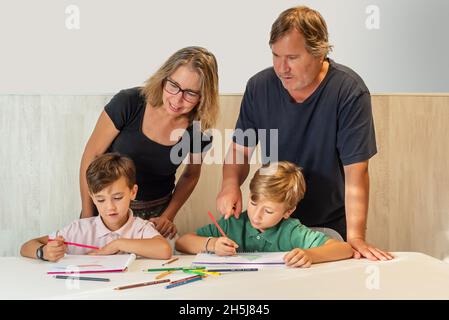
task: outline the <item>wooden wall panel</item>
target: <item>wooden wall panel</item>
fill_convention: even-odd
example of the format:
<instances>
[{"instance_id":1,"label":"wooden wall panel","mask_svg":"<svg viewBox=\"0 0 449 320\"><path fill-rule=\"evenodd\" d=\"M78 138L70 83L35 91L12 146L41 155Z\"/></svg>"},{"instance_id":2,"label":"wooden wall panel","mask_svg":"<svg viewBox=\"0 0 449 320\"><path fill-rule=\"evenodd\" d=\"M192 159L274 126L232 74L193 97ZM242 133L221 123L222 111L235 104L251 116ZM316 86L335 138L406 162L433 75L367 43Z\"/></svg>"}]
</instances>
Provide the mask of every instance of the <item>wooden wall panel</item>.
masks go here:
<instances>
[{"instance_id":1,"label":"wooden wall panel","mask_svg":"<svg viewBox=\"0 0 449 320\"><path fill-rule=\"evenodd\" d=\"M449 140L447 135L449 115L449 96L406 96L398 95L396 96L373 96L373 108L378 140L379 152L372 160L370 169L372 185L370 205L368 238L373 242L390 250L421 251L442 259L449 258L449 200L447 196L449 189Z\"/></svg>"},{"instance_id":2,"label":"wooden wall panel","mask_svg":"<svg viewBox=\"0 0 449 320\"><path fill-rule=\"evenodd\" d=\"M100 112L111 96L26 96L10 95L0 97L0 256L17 255L20 244L26 240L49 232L77 218L80 210L78 171L81 154ZM368 240L380 247L393 251L420 251L442 259L449 257L449 172L449 141L447 137L449 113L449 95L374 95L372 100L378 147L378 153L370 162L371 190L368 226ZM176 220L180 233L188 232L208 222L207 210L215 211L215 200L221 184L222 162L204 165L199 183L191 197L179 213ZM227 129L233 129L238 113L242 96L238 95L221 96L221 111L217 129L222 133ZM221 152L222 159L230 141L223 134L220 139L214 139L214 149ZM248 192L249 178L242 188L245 205ZM260 164L253 164L251 170L250 177Z\"/></svg>"}]
</instances>

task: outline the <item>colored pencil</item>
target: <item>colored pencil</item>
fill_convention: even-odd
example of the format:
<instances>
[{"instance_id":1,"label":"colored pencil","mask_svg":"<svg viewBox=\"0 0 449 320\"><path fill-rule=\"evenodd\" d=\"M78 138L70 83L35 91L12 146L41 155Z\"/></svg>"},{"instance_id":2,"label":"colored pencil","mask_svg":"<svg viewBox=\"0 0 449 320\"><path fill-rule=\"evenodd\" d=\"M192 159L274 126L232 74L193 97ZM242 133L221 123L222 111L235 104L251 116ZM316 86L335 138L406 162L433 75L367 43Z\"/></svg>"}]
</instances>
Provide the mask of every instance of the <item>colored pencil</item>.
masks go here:
<instances>
[{"instance_id":1,"label":"colored pencil","mask_svg":"<svg viewBox=\"0 0 449 320\"><path fill-rule=\"evenodd\" d=\"M222 229L219 225L215 218L209 210L208 213L208 214L211 219L223 237L227 237L223 230Z\"/></svg>"},{"instance_id":2,"label":"colored pencil","mask_svg":"<svg viewBox=\"0 0 449 320\"><path fill-rule=\"evenodd\" d=\"M77 280L94 281L108 282L111 280L107 278L83 277L75 276L71 276L57 275L53 277L57 279L70 279Z\"/></svg>"},{"instance_id":3,"label":"colored pencil","mask_svg":"<svg viewBox=\"0 0 449 320\"><path fill-rule=\"evenodd\" d=\"M184 273L187 273L201 275L222 275L218 272L211 272L204 270L183 270Z\"/></svg>"},{"instance_id":4,"label":"colored pencil","mask_svg":"<svg viewBox=\"0 0 449 320\"><path fill-rule=\"evenodd\" d=\"M227 269L207 269L208 272L232 272L249 271L257 271L260 269L256 268L231 268Z\"/></svg>"},{"instance_id":5,"label":"colored pencil","mask_svg":"<svg viewBox=\"0 0 449 320\"><path fill-rule=\"evenodd\" d=\"M202 277L198 277L200 278L194 278L187 280L179 282L173 283L168 284L170 285L165 286L166 289L168 289L179 286L187 284L193 282L197 281L202 280Z\"/></svg>"},{"instance_id":6,"label":"colored pencil","mask_svg":"<svg viewBox=\"0 0 449 320\"><path fill-rule=\"evenodd\" d=\"M155 279L160 279L174 272L175 271L171 271L170 270L166 271L156 276Z\"/></svg>"},{"instance_id":7,"label":"colored pencil","mask_svg":"<svg viewBox=\"0 0 449 320\"><path fill-rule=\"evenodd\" d=\"M170 282L170 284L173 284L186 281L197 278L203 278L203 276L199 275L194 275L196 276L192 276L184 278Z\"/></svg>"},{"instance_id":8,"label":"colored pencil","mask_svg":"<svg viewBox=\"0 0 449 320\"><path fill-rule=\"evenodd\" d=\"M170 279L164 279L162 280L153 281L149 282L146 282L134 284L123 286L117 287L113 289L115 290L120 290L133 288L152 285L163 283L170 282Z\"/></svg>"},{"instance_id":9,"label":"colored pencil","mask_svg":"<svg viewBox=\"0 0 449 320\"><path fill-rule=\"evenodd\" d=\"M176 267L158 268L150 268L142 271L147 272L157 272L170 271L189 270L205 269L207 267L203 266L193 266L189 267Z\"/></svg>"},{"instance_id":10,"label":"colored pencil","mask_svg":"<svg viewBox=\"0 0 449 320\"><path fill-rule=\"evenodd\" d=\"M162 264L162 266L164 266L171 263L176 261L180 259L177 257L175 258L174 258Z\"/></svg>"},{"instance_id":11,"label":"colored pencil","mask_svg":"<svg viewBox=\"0 0 449 320\"><path fill-rule=\"evenodd\" d=\"M99 250L97 249L101 249L99 247L87 245L71 242L64 242L64 244L74 246L85 248ZM55 241L55 239L50 239L47 241L52 242L50 241Z\"/></svg>"}]
</instances>

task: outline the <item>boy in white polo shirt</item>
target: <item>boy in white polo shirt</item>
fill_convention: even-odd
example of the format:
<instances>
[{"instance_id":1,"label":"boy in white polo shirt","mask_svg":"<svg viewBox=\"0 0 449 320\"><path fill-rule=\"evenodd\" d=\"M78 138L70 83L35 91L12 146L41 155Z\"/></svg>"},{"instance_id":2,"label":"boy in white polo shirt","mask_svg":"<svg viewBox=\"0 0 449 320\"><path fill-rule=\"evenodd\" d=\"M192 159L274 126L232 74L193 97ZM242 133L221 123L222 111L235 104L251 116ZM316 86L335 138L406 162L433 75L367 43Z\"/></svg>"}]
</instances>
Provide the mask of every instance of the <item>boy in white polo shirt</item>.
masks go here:
<instances>
[{"instance_id":1,"label":"boy in white polo shirt","mask_svg":"<svg viewBox=\"0 0 449 320\"><path fill-rule=\"evenodd\" d=\"M167 240L159 234L152 223L134 216L129 206L131 201L135 199L138 187L135 183L135 167L133 161L129 158L116 153L109 153L99 157L91 163L86 172L89 192L98 210L99 216L76 220L64 228L50 235L30 240L21 246L21 256L55 262L63 257L65 253L74 254L87 254L106 255L115 254L120 252L131 253L148 258L159 259L167 259L171 257L172 250ZM100 249L94 250L72 244L80 244Z\"/></svg>"}]
</instances>

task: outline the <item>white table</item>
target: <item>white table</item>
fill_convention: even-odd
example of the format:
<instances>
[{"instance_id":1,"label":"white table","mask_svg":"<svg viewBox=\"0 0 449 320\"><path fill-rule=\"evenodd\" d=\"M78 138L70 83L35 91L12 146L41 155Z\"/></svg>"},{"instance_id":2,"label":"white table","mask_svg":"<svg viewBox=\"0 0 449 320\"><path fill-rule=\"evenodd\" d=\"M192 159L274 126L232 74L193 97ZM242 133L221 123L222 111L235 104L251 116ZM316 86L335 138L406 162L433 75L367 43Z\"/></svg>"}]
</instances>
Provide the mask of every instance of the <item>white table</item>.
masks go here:
<instances>
[{"instance_id":1,"label":"white table","mask_svg":"<svg viewBox=\"0 0 449 320\"><path fill-rule=\"evenodd\" d=\"M128 272L117 274L98 274L89 276L110 278L111 282L78 281L79 287L71 281L55 279L45 273L49 263L20 257L8 257L0 258L0 299L127 299L196 300L268 300L333 299L449 299L449 264L421 253L409 252L396 252L394 260L386 262L372 262L365 259L358 260L354 259L313 265L308 269L296 269L281 267L273 267L262 269L256 272L236 272L223 274L219 276L209 276L203 280L167 290L162 284L118 291L112 289L118 286L153 280L158 273L143 273L143 269L160 267L163 261L155 260L135 260ZM168 265L172 267L189 265L195 256L181 255L179 260ZM177 277L189 275L178 273Z\"/></svg>"}]
</instances>

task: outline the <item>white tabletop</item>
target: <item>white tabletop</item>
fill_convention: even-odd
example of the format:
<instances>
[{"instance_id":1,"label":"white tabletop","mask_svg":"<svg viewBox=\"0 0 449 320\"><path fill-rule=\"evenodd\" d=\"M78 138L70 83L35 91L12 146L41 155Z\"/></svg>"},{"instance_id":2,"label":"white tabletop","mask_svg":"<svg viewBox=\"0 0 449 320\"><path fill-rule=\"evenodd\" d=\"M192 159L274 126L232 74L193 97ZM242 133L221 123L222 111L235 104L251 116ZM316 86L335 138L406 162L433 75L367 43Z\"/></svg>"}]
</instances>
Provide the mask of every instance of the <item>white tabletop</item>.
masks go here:
<instances>
[{"instance_id":1,"label":"white tabletop","mask_svg":"<svg viewBox=\"0 0 449 320\"><path fill-rule=\"evenodd\" d=\"M127 272L114 274L99 274L86 276L111 278L111 282L71 281L55 279L45 273L50 263L21 257L8 257L0 258L0 299L127 299L226 300L233 299L262 300L333 299L449 299L449 264L421 253L409 252L395 252L395 260L384 262L372 262L365 259L354 259L313 265L307 269L297 269L282 267L272 267L261 269L256 272L236 272L223 274L219 276L209 276L205 279L167 290L162 284L117 291L112 289L118 286L154 280L157 273L144 273L143 269L160 267L164 261L140 259L135 261ZM170 267L189 266L195 256L181 255L179 260L168 265ZM174 279L189 276L181 272L176 272L166 278Z\"/></svg>"}]
</instances>

